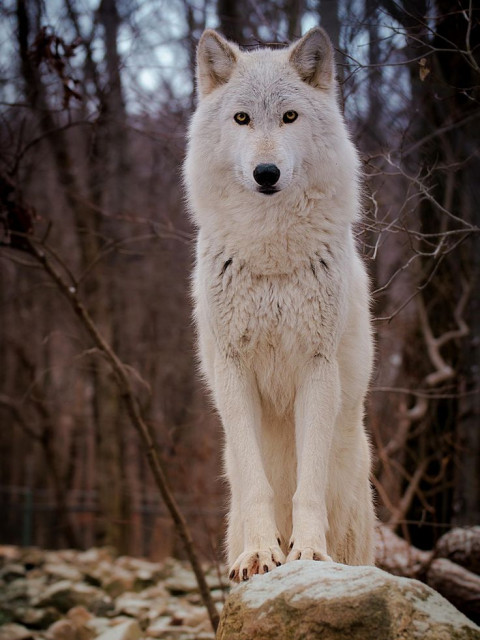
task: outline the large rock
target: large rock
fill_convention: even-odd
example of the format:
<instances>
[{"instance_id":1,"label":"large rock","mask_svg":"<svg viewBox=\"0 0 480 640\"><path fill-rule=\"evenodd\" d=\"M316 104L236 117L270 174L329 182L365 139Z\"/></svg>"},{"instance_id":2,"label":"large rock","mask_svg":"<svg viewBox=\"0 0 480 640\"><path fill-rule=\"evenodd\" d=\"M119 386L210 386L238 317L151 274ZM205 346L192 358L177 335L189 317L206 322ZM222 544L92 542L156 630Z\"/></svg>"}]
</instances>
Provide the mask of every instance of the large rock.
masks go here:
<instances>
[{"instance_id":1,"label":"large rock","mask_svg":"<svg viewBox=\"0 0 480 640\"><path fill-rule=\"evenodd\" d=\"M419 640L480 640L480 628L459 612L441 596L426 585L417 581L393 576L375 567L351 567L339 564L308 561L297 561L280 567L268 574L255 577L233 589L223 609L217 640L310 640Z\"/></svg>"}]
</instances>

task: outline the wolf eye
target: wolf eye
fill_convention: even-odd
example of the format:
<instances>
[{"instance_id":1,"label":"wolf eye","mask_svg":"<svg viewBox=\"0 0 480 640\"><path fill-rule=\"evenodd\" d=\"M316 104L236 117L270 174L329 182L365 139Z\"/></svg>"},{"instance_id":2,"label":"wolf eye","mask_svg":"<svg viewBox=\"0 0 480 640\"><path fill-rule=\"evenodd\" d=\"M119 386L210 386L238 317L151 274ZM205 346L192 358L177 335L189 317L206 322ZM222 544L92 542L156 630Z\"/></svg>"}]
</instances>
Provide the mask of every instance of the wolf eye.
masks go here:
<instances>
[{"instance_id":1,"label":"wolf eye","mask_svg":"<svg viewBox=\"0 0 480 640\"><path fill-rule=\"evenodd\" d=\"M294 122L297 118L298 117L298 113L296 111L290 110L286 112L285 112L283 116L283 122L286 123L290 123Z\"/></svg>"},{"instance_id":2,"label":"wolf eye","mask_svg":"<svg viewBox=\"0 0 480 640\"><path fill-rule=\"evenodd\" d=\"M237 124L241 125L245 125L249 124L250 120L250 116L247 113L243 112L239 112L234 115L234 119Z\"/></svg>"}]
</instances>

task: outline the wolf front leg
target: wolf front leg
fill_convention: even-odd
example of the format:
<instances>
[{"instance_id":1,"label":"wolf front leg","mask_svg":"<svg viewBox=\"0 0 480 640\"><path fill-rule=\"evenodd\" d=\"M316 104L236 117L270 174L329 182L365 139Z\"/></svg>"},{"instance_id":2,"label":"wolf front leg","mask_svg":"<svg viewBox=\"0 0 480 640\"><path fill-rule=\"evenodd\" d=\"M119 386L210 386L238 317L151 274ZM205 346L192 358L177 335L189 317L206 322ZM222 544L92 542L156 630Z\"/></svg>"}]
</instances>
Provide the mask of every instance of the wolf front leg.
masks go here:
<instances>
[{"instance_id":1,"label":"wolf front leg","mask_svg":"<svg viewBox=\"0 0 480 640\"><path fill-rule=\"evenodd\" d=\"M231 492L231 499L227 543L230 568L230 579L236 581L246 580L254 574L268 572L285 561L285 557L279 546L279 537L275 523L273 491L267 479L264 469L260 444L261 410L259 395L253 374L237 362L232 360L224 360L215 363L215 391L217 407L221 416L225 434L225 456L226 470Z\"/></svg>"},{"instance_id":2,"label":"wolf front leg","mask_svg":"<svg viewBox=\"0 0 480 640\"><path fill-rule=\"evenodd\" d=\"M308 365L299 382L295 403L295 423L297 458L297 487L293 498L292 513L292 533L287 561L300 559L331 560L326 546L326 534L329 527L326 501L333 433L336 418L339 410L340 396L340 383L337 363L328 361L320 356L316 356Z\"/></svg>"}]
</instances>

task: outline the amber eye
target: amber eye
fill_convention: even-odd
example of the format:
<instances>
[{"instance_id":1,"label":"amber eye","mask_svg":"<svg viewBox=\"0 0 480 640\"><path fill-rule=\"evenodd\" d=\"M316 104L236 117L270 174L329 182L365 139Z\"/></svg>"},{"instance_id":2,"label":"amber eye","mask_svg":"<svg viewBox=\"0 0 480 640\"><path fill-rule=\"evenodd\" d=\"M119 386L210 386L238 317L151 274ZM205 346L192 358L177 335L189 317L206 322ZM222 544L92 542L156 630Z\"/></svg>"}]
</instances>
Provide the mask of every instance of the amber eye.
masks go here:
<instances>
[{"instance_id":1,"label":"amber eye","mask_svg":"<svg viewBox=\"0 0 480 640\"><path fill-rule=\"evenodd\" d=\"M290 123L294 122L297 118L298 117L298 113L296 111L290 110L286 112L285 112L283 116L283 122L286 123Z\"/></svg>"},{"instance_id":2,"label":"amber eye","mask_svg":"<svg viewBox=\"0 0 480 640\"><path fill-rule=\"evenodd\" d=\"M250 116L247 113L243 112L239 112L234 115L234 119L237 124L241 125L245 125L249 124L250 120Z\"/></svg>"}]
</instances>

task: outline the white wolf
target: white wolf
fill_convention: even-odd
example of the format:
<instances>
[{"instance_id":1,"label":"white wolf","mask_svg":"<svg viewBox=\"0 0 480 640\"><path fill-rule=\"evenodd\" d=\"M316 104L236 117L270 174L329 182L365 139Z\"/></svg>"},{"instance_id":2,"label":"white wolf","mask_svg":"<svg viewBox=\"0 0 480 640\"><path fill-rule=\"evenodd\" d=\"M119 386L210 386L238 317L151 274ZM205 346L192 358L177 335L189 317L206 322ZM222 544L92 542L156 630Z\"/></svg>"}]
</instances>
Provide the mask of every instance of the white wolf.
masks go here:
<instances>
[{"instance_id":1,"label":"white wolf","mask_svg":"<svg viewBox=\"0 0 480 640\"><path fill-rule=\"evenodd\" d=\"M185 176L190 207L199 230L194 285L195 311L202 369L213 394L225 431L225 467L231 491L227 544L232 581L267 572L285 561L300 559L332 560L349 564L372 564L374 515L369 477L371 453L363 424L364 401L373 362L367 274L355 247L352 226L359 215L358 159L337 104L333 49L325 31L316 27L289 48L243 51L210 29L203 33L196 56L199 104L191 122Z\"/></svg>"}]
</instances>

